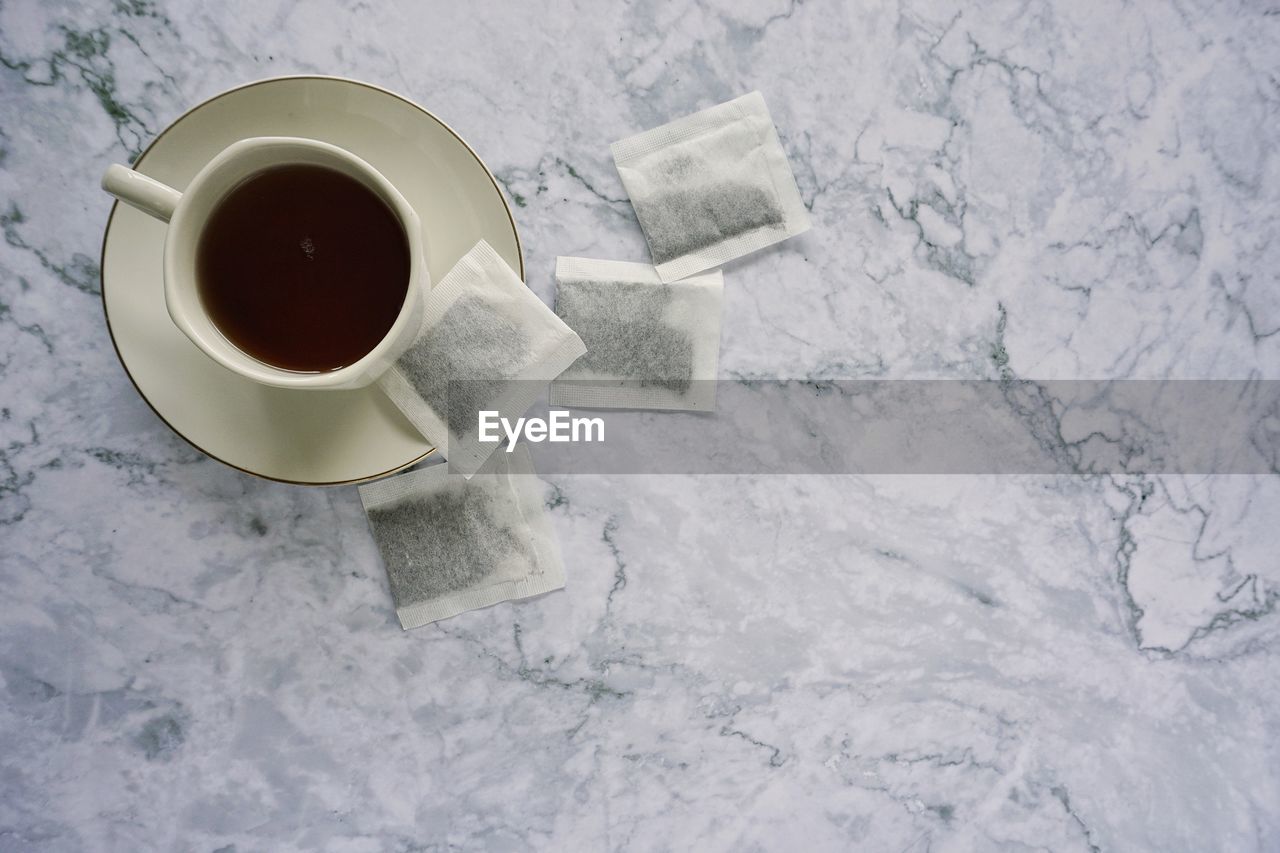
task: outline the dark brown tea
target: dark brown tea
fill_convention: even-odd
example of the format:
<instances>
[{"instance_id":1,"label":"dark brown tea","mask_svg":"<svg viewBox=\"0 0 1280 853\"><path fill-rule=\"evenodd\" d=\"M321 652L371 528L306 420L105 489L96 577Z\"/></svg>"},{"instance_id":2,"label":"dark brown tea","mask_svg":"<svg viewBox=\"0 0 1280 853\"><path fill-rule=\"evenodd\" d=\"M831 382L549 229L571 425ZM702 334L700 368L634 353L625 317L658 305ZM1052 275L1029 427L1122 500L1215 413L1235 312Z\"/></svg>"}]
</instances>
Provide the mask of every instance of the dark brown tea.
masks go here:
<instances>
[{"instance_id":1,"label":"dark brown tea","mask_svg":"<svg viewBox=\"0 0 1280 853\"><path fill-rule=\"evenodd\" d=\"M219 202L205 225L197 250L197 284L203 307L228 340L245 353L271 366L298 372L327 372L352 364L376 346L390 329L404 304L409 278L411 256L400 220L380 198L358 181L336 170L312 165L290 165L271 168L252 176L235 187Z\"/></svg>"}]
</instances>

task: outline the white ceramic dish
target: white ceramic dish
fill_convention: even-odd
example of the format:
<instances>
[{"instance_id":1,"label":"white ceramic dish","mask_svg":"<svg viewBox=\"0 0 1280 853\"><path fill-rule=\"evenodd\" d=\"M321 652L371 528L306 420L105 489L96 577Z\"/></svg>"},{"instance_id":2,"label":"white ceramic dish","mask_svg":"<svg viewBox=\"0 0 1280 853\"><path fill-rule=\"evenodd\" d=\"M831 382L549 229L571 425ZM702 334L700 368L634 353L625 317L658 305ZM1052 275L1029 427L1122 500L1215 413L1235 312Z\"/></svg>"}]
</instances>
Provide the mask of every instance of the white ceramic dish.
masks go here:
<instances>
[{"instance_id":1,"label":"white ceramic dish","mask_svg":"<svg viewBox=\"0 0 1280 853\"><path fill-rule=\"evenodd\" d=\"M121 362L140 393L166 424L207 455L248 473L274 480L311 485L335 485L375 479L416 463L433 450L376 387L320 392L267 387L234 374L210 359L173 325L165 306L162 261L165 225L141 212L118 203L111 208L102 253L102 290L107 323ZM161 133L134 164L134 169L180 190L217 153L239 139L258 136L294 136L322 140L349 150L381 172L402 193L421 219L431 279L439 280L478 239L486 239L523 278L523 264L513 216L492 175L466 143L445 124L411 101L369 84L339 78L307 76L266 79L222 93L190 110Z\"/></svg>"}]
</instances>

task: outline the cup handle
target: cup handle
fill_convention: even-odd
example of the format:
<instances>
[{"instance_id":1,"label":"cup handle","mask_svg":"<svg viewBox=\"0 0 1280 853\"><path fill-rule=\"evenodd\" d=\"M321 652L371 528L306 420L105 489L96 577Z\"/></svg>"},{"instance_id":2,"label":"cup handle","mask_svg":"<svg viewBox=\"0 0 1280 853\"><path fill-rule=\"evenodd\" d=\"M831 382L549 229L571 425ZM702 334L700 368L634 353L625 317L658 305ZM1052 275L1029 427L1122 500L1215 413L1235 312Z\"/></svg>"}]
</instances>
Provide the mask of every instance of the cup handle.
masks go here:
<instances>
[{"instance_id":1,"label":"cup handle","mask_svg":"<svg viewBox=\"0 0 1280 853\"><path fill-rule=\"evenodd\" d=\"M101 184L103 190L129 205L158 219L168 223L181 197L181 193L168 186L138 172L118 164L111 164L104 174Z\"/></svg>"}]
</instances>

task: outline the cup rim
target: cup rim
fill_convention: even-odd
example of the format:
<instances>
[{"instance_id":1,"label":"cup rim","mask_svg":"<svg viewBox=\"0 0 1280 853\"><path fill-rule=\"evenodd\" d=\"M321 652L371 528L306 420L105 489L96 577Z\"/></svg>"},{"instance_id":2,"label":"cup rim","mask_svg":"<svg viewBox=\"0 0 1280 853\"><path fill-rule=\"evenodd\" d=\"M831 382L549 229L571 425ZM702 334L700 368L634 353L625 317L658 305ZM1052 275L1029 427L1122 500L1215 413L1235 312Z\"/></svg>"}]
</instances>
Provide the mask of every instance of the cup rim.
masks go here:
<instances>
[{"instance_id":1,"label":"cup rim","mask_svg":"<svg viewBox=\"0 0 1280 853\"><path fill-rule=\"evenodd\" d=\"M361 157L332 143L302 137L258 136L236 141L211 158L188 183L170 219L165 237L163 257L163 279L166 307L173 322L202 352L224 367L255 382L282 388L321 388L348 387L385 358L415 317L420 278L426 270L420 221L416 213L403 196L385 176ZM261 361L239 348L227 338L209 317L209 323L219 335L220 343L253 364L248 365L227 355L198 332L187 314L190 299L194 299L199 311L204 311L194 282L183 283L176 267L179 260L179 239L197 244L205 223L186 223L190 208L189 200L200 196L211 176L228 162L253 150L273 147L304 148L319 151L345 162L376 187L378 194L391 207L404 231L410 258L409 277L403 302L394 322L380 341L357 361L335 370L312 373L290 371ZM241 179L247 178L260 170L247 170ZM190 297L182 292L189 289ZM187 251L195 252L193 245Z\"/></svg>"}]
</instances>

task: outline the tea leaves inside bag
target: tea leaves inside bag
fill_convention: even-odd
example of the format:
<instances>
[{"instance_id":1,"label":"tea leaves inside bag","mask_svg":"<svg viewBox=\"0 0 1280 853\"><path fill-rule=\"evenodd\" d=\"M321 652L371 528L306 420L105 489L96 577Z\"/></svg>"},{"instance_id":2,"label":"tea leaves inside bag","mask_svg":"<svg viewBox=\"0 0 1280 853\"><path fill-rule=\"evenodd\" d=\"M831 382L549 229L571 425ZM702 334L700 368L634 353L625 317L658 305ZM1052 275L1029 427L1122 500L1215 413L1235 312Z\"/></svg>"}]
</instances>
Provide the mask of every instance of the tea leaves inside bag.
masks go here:
<instances>
[{"instance_id":1,"label":"tea leaves inside bag","mask_svg":"<svg viewBox=\"0 0 1280 853\"><path fill-rule=\"evenodd\" d=\"M775 194L751 184L728 181L722 184L709 186L679 187L633 199L637 217L642 222L655 264L663 264L695 252L709 249L734 236L766 228L778 229L784 224L783 211Z\"/></svg>"},{"instance_id":2,"label":"tea leaves inside bag","mask_svg":"<svg viewBox=\"0 0 1280 853\"><path fill-rule=\"evenodd\" d=\"M529 548L510 528L496 520L493 510L494 497L486 491L476 488L455 492L447 491L408 499L388 507L370 510L368 514L382 548L393 597L399 601L422 601L471 588L486 578L495 576L495 569L512 560L529 561Z\"/></svg>"},{"instance_id":3,"label":"tea leaves inside bag","mask_svg":"<svg viewBox=\"0 0 1280 853\"><path fill-rule=\"evenodd\" d=\"M528 345L527 335L511 318L487 310L481 298L466 294L449 306L436 326L402 356L399 363L406 378L426 403L438 412L445 412L448 429L457 436L467 435L477 429L476 412L495 406Z\"/></svg>"},{"instance_id":4,"label":"tea leaves inside bag","mask_svg":"<svg viewBox=\"0 0 1280 853\"><path fill-rule=\"evenodd\" d=\"M662 281L676 281L804 232L811 223L762 95L754 92L614 143L612 149L619 174L627 190Z\"/></svg>"},{"instance_id":5,"label":"tea leaves inside bag","mask_svg":"<svg viewBox=\"0 0 1280 853\"><path fill-rule=\"evenodd\" d=\"M669 285L648 286L624 281L585 282L570 281L559 283L555 310L583 339L588 351L579 362L582 368L602 375L635 378L643 386L666 387L679 394L686 392L693 377L693 342L690 332L663 320L664 308L673 300Z\"/></svg>"},{"instance_id":6,"label":"tea leaves inside bag","mask_svg":"<svg viewBox=\"0 0 1280 853\"><path fill-rule=\"evenodd\" d=\"M533 293L486 242L480 240L426 296L421 330L414 342L377 383L420 433L442 451L452 470L470 477L500 444L480 440L479 412L492 411L512 422L523 416L551 380L586 351L582 340Z\"/></svg>"},{"instance_id":7,"label":"tea leaves inside bag","mask_svg":"<svg viewBox=\"0 0 1280 853\"><path fill-rule=\"evenodd\" d=\"M714 382L717 370L724 279L718 271L671 283L663 283L652 265L615 261L562 257L557 260L557 295L555 311L587 344L587 353L552 384L551 403L565 406L709 411L714 408Z\"/></svg>"},{"instance_id":8,"label":"tea leaves inside bag","mask_svg":"<svg viewBox=\"0 0 1280 853\"><path fill-rule=\"evenodd\" d=\"M448 473L447 466L437 464L360 487L360 496L387 573L392 599L403 628L408 629L470 610L558 589L564 585L563 568L543 499L541 481L536 478L527 449L519 445L513 452L494 454L472 480Z\"/></svg>"}]
</instances>

